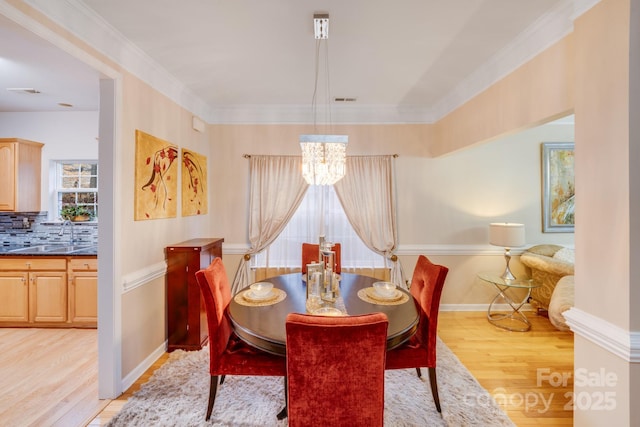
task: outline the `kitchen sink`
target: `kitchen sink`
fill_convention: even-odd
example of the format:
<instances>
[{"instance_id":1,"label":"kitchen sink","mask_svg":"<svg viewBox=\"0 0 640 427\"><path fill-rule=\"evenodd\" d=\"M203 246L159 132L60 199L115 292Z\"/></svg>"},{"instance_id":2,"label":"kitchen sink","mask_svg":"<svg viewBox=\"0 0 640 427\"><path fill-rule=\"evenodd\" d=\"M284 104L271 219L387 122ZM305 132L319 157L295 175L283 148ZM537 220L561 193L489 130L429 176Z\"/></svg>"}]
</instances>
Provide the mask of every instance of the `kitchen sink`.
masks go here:
<instances>
[{"instance_id":1,"label":"kitchen sink","mask_svg":"<svg viewBox=\"0 0 640 427\"><path fill-rule=\"evenodd\" d=\"M63 248L66 246L58 245L40 245L36 246L23 247L18 249L14 249L9 251L11 253L35 253L48 252L57 249Z\"/></svg>"},{"instance_id":2,"label":"kitchen sink","mask_svg":"<svg viewBox=\"0 0 640 427\"><path fill-rule=\"evenodd\" d=\"M18 249L14 249L7 252L8 253L38 254L39 253L64 254L69 254L84 251L96 250L94 245L36 245L38 246L23 247Z\"/></svg>"},{"instance_id":3,"label":"kitchen sink","mask_svg":"<svg viewBox=\"0 0 640 427\"><path fill-rule=\"evenodd\" d=\"M51 253L55 253L68 254L83 251L87 251L92 249L95 250L95 246L89 245L68 245L70 246L66 246L58 247L47 251L45 252Z\"/></svg>"}]
</instances>

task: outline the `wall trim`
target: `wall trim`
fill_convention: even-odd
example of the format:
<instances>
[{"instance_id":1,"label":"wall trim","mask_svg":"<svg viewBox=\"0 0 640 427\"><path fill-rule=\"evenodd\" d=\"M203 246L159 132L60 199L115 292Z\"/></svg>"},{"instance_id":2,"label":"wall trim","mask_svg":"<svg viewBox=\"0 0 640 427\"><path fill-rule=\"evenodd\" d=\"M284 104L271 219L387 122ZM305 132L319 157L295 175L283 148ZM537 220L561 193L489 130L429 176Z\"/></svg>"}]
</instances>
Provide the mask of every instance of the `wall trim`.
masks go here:
<instances>
[{"instance_id":1,"label":"wall trim","mask_svg":"<svg viewBox=\"0 0 640 427\"><path fill-rule=\"evenodd\" d=\"M160 277L164 277L166 275L167 265L165 261L163 261L158 263L151 265L128 274L123 277L123 293L129 292L136 288L152 281Z\"/></svg>"},{"instance_id":2,"label":"wall trim","mask_svg":"<svg viewBox=\"0 0 640 427\"><path fill-rule=\"evenodd\" d=\"M518 68L573 31L573 17L574 13L573 0L560 3L541 17L521 33L506 46L498 52L457 85L452 91L440 100L434 107L433 117L439 120L488 88Z\"/></svg>"},{"instance_id":3,"label":"wall trim","mask_svg":"<svg viewBox=\"0 0 640 427\"><path fill-rule=\"evenodd\" d=\"M444 312L487 312L490 304L440 304L439 311ZM510 305L506 304L496 304L492 307L498 311L509 311L512 309ZM533 312L536 310L529 304L524 304L520 311Z\"/></svg>"},{"instance_id":4,"label":"wall trim","mask_svg":"<svg viewBox=\"0 0 640 427\"><path fill-rule=\"evenodd\" d=\"M122 386L121 390L126 390L134 384L136 380L142 376L153 364L156 361L166 352L168 342L165 341L159 346L150 354L128 374L122 379Z\"/></svg>"},{"instance_id":5,"label":"wall trim","mask_svg":"<svg viewBox=\"0 0 640 427\"><path fill-rule=\"evenodd\" d=\"M574 307L562 313L566 320L572 331L577 334L626 361L632 363L640 363L640 331L628 331L603 319Z\"/></svg>"},{"instance_id":6,"label":"wall trim","mask_svg":"<svg viewBox=\"0 0 640 427\"><path fill-rule=\"evenodd\" d=\"M289 123L301 120L308 123L310 115L303 118L298 111L291 117L291 111L298 107L279 105L243 105L214 108L210 106L119 32L94 11L79 0L70 0L55 2L48 0L24 0L27 4L45 14L49 18L81 39L184 108L201 117L208 123L262 124ZM594 5L598 0L565 0L552 9L526 29L509 44L480 67L431 108L419 108L408 106L371 105L345 108L344 114L337 114L333 119L334 123L433 123L460 106L562 38L573 29L573 19Z\"/></svg>"},{"instance_id":7,"label":"wall trim","mask_svg":"<svg viewBox=\"0 0 640 427\"><path fill-rule=\"evenodd\" d=\"M504 249L499 247L488 245L446 245L399 245L398 249L395 253L399 256L413 256L417 255L436 256L465 256L469 255L480 256L489 256L504 255ZM249 244L233 243L223 243L223 253L231 255L244 255L249 249ZM526 248L517 248L511 249L512 255L517 256L522 254L527 249ZM529 247L535 245L526 245ZM562 245L569 247L569 245Z\"/></svg>"}]
</instances>

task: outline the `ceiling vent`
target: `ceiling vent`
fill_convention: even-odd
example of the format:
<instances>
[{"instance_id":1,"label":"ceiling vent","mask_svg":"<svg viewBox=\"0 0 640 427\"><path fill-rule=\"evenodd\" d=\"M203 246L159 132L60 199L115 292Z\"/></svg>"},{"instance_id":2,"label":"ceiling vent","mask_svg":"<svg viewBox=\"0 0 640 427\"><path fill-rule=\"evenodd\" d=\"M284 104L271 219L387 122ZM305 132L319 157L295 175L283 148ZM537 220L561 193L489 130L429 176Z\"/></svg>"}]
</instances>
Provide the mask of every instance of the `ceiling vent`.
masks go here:
<instances>
[{"instance_id":1,"label":"ceiling vent","mask_svg":"<svg viewBox=\"0 0 640 427\"><path fill-rule=\"evenodd\" d=\"M357 101L357 98L353 97L335 97L334 100L334 102L347 103L352 103Z\"/></svg>"}]
</instances>

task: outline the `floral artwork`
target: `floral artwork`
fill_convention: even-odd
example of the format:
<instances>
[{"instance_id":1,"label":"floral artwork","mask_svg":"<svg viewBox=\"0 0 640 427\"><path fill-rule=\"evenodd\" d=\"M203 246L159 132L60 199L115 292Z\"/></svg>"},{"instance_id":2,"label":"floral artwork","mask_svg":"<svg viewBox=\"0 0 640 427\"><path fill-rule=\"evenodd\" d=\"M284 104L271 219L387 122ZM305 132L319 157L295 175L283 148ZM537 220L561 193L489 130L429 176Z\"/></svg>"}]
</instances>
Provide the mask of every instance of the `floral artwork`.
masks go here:
<instances>
[{"instance_id":1,"label":"floral artwork","mask_svg":"<svg viewBox=\"0 0 640 427\"><path fill-rule=\"evenodd\" d=\"M177 207L177 177L178 166L176 160L178 156L178 147L170 143L136 129L135 188L135 220L143 220L176 217Z\"/></svg>"},{"instance_id":2,"label":"floral artwork","mask_svg":"<svg viewBox=\"0 0 640 427\"><path fill-rule=\"evenodd\" d=\"M201 215L208 213L207 200L207 178L206 157L195 152L184 149L182 151L182 216Z\"/></svg>"},{"instance_id":3,"label":"floral artwork","mask_svg":"<svg viewBox=\"0 0 640 427\"><path fill-rule=\"evenodd\" d=\"M574 232L575 217L574 213L575 205L574 160L574 143L542 143L543 154L543 232Z\"/></svg>"}]
</instances>

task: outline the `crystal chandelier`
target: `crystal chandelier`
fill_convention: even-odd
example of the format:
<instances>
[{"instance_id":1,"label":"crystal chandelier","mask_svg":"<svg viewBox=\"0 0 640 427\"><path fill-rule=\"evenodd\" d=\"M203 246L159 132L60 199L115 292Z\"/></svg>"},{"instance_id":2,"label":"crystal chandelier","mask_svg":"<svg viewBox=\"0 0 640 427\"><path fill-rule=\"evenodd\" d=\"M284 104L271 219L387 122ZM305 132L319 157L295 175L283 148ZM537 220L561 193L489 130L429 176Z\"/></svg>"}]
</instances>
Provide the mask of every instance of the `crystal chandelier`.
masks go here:
<instances>
[{"instance_id":1,"label":"crystal chandelier","mask_svg":"<svg viewBox=\"0 0 640 427\"><path fill-rule=\"evenodd\" d=\"M347 135L307 134L299 136L302 154L302 174L307 183L311 185L333 185L345 175ZM314 14L314 30L316 42L315 77L315 83L312 104L314 119L314 130L316 126L317 104L316 96L318 83L320 48L323 40L325 40L325 53L327 98L326 103L329 113L329 126L331 126L328 62L328 49L327 45L329 16L325 14Z\"/></svg>"}]
</instances>

